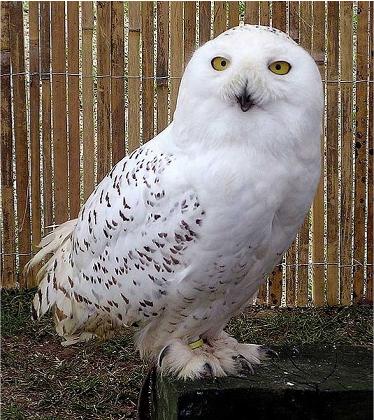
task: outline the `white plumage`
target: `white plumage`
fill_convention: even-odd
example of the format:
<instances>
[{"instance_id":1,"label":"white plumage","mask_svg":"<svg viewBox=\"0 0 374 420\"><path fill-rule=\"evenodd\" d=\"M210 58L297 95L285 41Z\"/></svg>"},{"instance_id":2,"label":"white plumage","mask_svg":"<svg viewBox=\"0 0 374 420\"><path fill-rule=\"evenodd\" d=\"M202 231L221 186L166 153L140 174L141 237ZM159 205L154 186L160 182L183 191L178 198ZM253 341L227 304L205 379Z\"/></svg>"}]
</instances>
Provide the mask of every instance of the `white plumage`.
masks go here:
<instances>
[{"instance_id":1,"label":"white plumage","mask_svg":"<svg viewBox=\"0 0 374 420\"><path fill-rule=\"evenodd\" d=\"M159 369L185 377L196 377L209 373L216 375L235 374L242 366L260 362L267 352L260 346L241 344L222 331L229 319L243 309L255 294L259 286L290 245L310 206L320 176L320 133L323 98L319 71L310 55L283 33L270 28L245 25L225 32L196 51L187 67L182 80L174 119L167 129L118 163L102 181L82 208L78 219L65 223L42 241L42 249L30 263L35 264L52 251L52 257L38 275L42 278L34 303L34 316L41 316L50 308L54 308L57 330L67 344L97 336L107 336L117 327L139 324L137 344L142 356L156 360L160 354ZM205 345L193 350L187 345L201 338Z\"/></svg>"}]
</instances>

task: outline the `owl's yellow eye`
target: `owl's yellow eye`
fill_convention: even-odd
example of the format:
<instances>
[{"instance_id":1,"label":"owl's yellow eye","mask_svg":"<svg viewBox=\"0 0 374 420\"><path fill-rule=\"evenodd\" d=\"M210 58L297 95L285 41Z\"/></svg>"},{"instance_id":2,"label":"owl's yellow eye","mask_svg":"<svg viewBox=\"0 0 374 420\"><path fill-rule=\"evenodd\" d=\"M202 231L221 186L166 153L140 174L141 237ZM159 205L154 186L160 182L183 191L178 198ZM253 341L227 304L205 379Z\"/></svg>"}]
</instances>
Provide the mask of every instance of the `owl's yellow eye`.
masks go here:
<instances>
[{"instance_id":1,"label":"owl's yellow eye","mask_svg":"<svg viewBox=\"0 0 374 420\"><path fill-rule=\"evenodd\" d=\"M217 71L221 71L225 70L229 67L230 63L231 62L227 59L223 57L216 57L212 59L211 64L213 68Z\"/></svg>"},{"instance_id":2,"label":"owl's yellow eye","mask_svg":"<svg viewBox=\"0 0 374 420\"><path fill-rule=\"evenodd\" d=\"M275 61L268 66L269 70L275 74L279 75L283 75L287 74L290 70L291 69L291 65L287 62L283 61Z\"/></svg>"}]
</instances>

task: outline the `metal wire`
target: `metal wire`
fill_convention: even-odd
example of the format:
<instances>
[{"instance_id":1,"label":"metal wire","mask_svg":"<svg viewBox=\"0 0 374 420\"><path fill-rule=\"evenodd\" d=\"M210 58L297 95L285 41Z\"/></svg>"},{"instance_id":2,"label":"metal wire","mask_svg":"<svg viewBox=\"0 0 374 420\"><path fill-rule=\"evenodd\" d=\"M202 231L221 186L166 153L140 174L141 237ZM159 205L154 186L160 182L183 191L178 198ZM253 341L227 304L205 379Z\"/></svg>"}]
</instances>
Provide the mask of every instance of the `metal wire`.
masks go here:
<instances>
[{"instance_id":1,"label":"metal wire","mask_svg":"<svg viewBox=\"0 0 374 420\"><path fill-rule=\"evenodd\" d=\"M355 261L357 262L353 264L340 264L337 262L313 262L309 263L291 264L279 264L274 267L289 267L316 266L314 265L321 266L329 266L348 267L356 267L358 266L363 267L367 266L365 267L373 266L373 264L368 264L360 263L359 261ZM37 253L16 253L18 252L10 253L6 253L0 252L0 256L33 256Z\"/></svg>"},{"instance_id":2,"label":"metal wire","mask_svg":"<svg viewBox=\"0 0 374 420\"><path fill-rule=\"evenodd\" d=\"M18 72L16 73L10 73L0 74L0 77L19 76L23 76L27 75L31 76L40 75L42 79L46 77L57 75L68 76L72 76L86 78L102 78L125 79L142 79L146 80L153 79L157 80L174 79L181 79L181 76L151 76L129 75L117 76L109 74L103 75L84 75L80 73L56 72L49 72L45 73L37 72Z\"/></svg>"},{"instance_id":3,"label":"metal wire","mask_svg":"<svg viewBox=\"0 0 374 420\"><path fill-rule=\"evenodd\" d=\"M129 75L117 76L109 74L103 75L84 75L80 73L58 72L49 72L45 73L39 72L18 72L16 73L8 73L0 74L0 77L19 76L27 76L25 75L34 76L39 75L42 79L46 77L55 76L59 75L69 77L96 78L100 79L104 78L121 79L126 79L156 80L181 79L181 76L151 76ZM374 81L370 79L350 80L328 80L322 79L322 82L327 83L373 83Z\"/></svg>"}]
</instances>

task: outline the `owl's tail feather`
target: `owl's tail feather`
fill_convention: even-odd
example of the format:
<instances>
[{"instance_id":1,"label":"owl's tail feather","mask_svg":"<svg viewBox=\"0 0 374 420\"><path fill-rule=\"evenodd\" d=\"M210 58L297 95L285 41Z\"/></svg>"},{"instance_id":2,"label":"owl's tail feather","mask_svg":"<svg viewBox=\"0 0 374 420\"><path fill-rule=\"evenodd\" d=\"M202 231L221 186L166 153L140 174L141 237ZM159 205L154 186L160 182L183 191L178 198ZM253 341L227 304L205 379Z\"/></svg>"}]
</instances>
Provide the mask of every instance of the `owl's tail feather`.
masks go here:
<instances>
[{"instance_id":1,"label":"owl's tail feather","mask_svg":"<svg viewBox=\"0 0 374 420\"><path fill-rule=\"evenodd\" d=\"M49 309L53 309L57 333L66 339L65 344L71 344L78 341L85 341L96 334L82 331L76 335L73 334L81 330L93 311L89 302L82 302L74 290L74 277L71 258L72 250L72 241L71 237L76 225L77 219L66 222L61 225L51 233L41 240L40 245L41 249L29 262L25 268L25 272L37 264L48 255L52 253L52 255L39 271L36 278L40 281L38 290L33 300L32 307L32 313L34 320L44 315Z\"/></svg>"}]
</instances>

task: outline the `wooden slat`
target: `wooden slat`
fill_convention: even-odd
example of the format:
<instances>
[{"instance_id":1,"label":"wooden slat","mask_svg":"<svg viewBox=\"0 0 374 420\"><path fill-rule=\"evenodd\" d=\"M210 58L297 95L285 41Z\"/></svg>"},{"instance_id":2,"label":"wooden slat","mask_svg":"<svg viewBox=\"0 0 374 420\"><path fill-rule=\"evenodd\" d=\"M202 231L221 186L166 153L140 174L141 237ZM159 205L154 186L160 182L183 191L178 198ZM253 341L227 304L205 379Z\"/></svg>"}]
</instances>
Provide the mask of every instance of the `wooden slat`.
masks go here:
<instances>
[{"instance_id":1,"label":"wooden slat","mask_svg":"<svg viewBox=\"0 0 374 420\"><path fill-rule=\"evenodd\" d=\"M373 126L374 122L373 107L369 107L368 124L369 124L368 131L368 211L367 236L367 278L366 301L373 304L373 256L374 252L373 247L373 229L373 217L374 219L373 210L374 203L373 190L373 151L374 135ZM373 3L370 3L370 23L369 34L372 34L369 38L369 58L374 56L374 10ZM373 83L369 83L369 104L374 104L373 89ZM369 73L371 82L374 78L374 64L373 60L369 60L370 65L370 69Z\"/></svg>"},{"instance_id":2,"label":"wooden slat","mask_svg":"<svg viewBox=\"0 0 374 420\"><path fill-rule=\"evenodd\" d=\"M270 24L270 9L269 2L265 1L260 1L260 24L265 26L269 26Z\"/></svg>"},{"instance_id":3,"label":"wooden slat","mask_svg":"<svg viewBox=\"0 0 374 420\"><path fill-rule=\"evenodd\" d=\"M154 74L154 59L153 50L154 36L153 38L154 27L153 2L141 2L142 22L142 75L143 79L142 84L142 113L143 143L153 138L154 134L154 82L153 78Z\"/></svg>"},{"instance_id":4,"label":"wooden slat","mask_svg":"<svg viewBox=\"0 0 374 420\"><path fill-rule=\"evenodd\" d=\"M172 23L170 26L170 77L171 75L170 84L170 115L172 120L176 105L180 82L180 79L183 73L183 65L184 61L183 56L183 6L183 2L175 1L177 2L171 2L170 11L170 18Z\"/></svg>"},{"instance_id":5,"label":"wooden slat","mask_svg":"<svg viewBox=\"0 0 374 420\"><path fill-rule=\"evenodd\" d=\"M2 245L1 249L4 254L2 259L1 270L1 287L10 288L16 286L15 259L15 222L13 176L12 129L11 102L11 85L9 76L2 76L10 73L10 44L9 11L10 2L1 2L1 75L0 79L1 95L1 151L0 155L1 163L1 194L2 216L3 229L2 230Z\"/></svg>"},{"instance_id":6,"label":"wooden slat","mask_svg":"<svg viewBox=\"0 0 374 420\"><path fill-rule=\"evenodd\" d=\"M50 2L40 2L40 55L42 78L41 77L42 89L41 95L42 109L42 116L41 120L42 130L43 156L43 209L44 219L43 234L47 234L45 227L53 224L53 200L52 177L53 172L52 163L51 106L51 87L50 64Z\"/></svg>"},{"instance_id":7,"label":"wooden slat","mask_svg":"<svg viewBox=\"0 0 374 420\"><path fill-rule=\"evenodd\" d=\"M362 82L356 83L356 122L355 145L355 206L354 210L355 214L354 225L354 247L353 254L354 262L360 264L354 267L353 282L353 302L358 303L363 300L364 282L364 274L365 238L366 182L366 150L368 141L367 136L367 125L368 121L367 108L367 84ZM359 8L357 34L357 80L366 80L368 76L368 29L368 12L369 6L368 2L359 2ZM369 179L369 184L374 180Z\"/></svg>"},{"instance_id":8,"label":"wooden slat","mask_svg":"<svg viewBox=\"0 0 374 420\"><path fill-rule=\"evenodd\" d=\"M227 26L227 15L226 2L222 1L214 1L214 7L213 28L213 34L215 38L217 36L226 30Z\"/></svg>"},{"instance_id":9,"label":"wooden slat","mask_svg":"<svg viewBox=\"0 0 374 420\"><path fill-rule=\"evenodd\" d=\"M211 2L209 1L200 1L199 4L199 45L201 46L202 45L210 39L211 35Z\"/></svg>"},{"instance_id":10,"label":"wooden slat","mask_svg":"<svg viewBox=\"0 0 374 420\"><path fill-rule=\"evenodd\" d=\"M31 199L32 221L32 249L35 250L41 239L41 204L40 197L41 193L40 184L40 127L39 123L40 103L40 74L34 74L39 72L39 2L30 2L29 7L29 45L30 81L29 89L30 123L31 168ZM27 277L27 284L29 287L36 286L34 274ZM36 273L40 267L35 267L34 273Z\"/></svg>"},{"instance_id":11,"label":"wooden slat","mask_svg":"<svg viewBox=\"0 0 374 420\"><path fill-rule=\"evenodd\" d=\"M287 266L286 267L286 305L290 307L296 306L296 299L297 273L296 264L297 244L296 239L291 245L287 252L285 257ZM289 2L289 34L295 42L299 42L299 2Z\"/></svg>"},{"instance_id":12,"label":"wooden slat","mask_svg":"<svg viewBox=\"0 0 374 420\"><path fill-rule=\"evenodd\" d=\"M134 1L128 3L129 18L128 53L128 72L129 76L128 87L129 114L128 121L128 129L129 133L128 140L128 149L130 153L140 145L140 117L139 119L140 107L139 101L140 93L140 62L139 58L140 36L141 25L140 2Z\"/></svg>"},{"instance_id":13,"label":"wooden slat","mask_svg":"<svg viewBox=\"0 0 374 420\"><path fill-rule=\"evenodd\" d=\"M353 165L352 147L353 139L352 127L353 83L344 83L340 85L341 99L341 130L342 134L341 145L341 190L340 243L340 300L342 305L349 305L351 301L352 279L352 221L351 223L352 213ZM353 47L352 28L353 6L352 2L340 2L340 54L341 80L353 80ZM364 150L363 172L365 173L365 152ZM362 182L365 193L365 178Z\"/></svg>"},{"instance_id":14,"label":"wooden slat","mask_svg":"<svg viewBox=\"0 0 374 420\"><path fill-rule=\"evenodd\" d=\"M105 1L97 2L97 73L98 77L97 82L97 152L99 156L97 166L97 181L100 182L110 169L111 163L111 141L110 118L110 79L111 65L110 61L111 57L111 7L110 2Z\"/></svg>"},{"instance_id":15,"label":"wooden slat","mask_svg":"<svg viewBox=\"0 0 374 420\"><path fill-rule=\"evenodd\" d=\"M257 1L246 1L245 4L245 11L244 22L247 24L255 24L253 25L259 24L259 2Z\"/></svg>"},{"instance_id":16,"label":"wooden slat","mask_svg":"<svg viewBox=\"0 0 374 420\"><path fill-rule=\"evenodd\" d=\"M308 270L309 238L309 229L310 219L308 214L299 232L298 241L298 276L297 299L297 306L306 306L308 302ZM309 52L311 51L312 29L312 3L307 1L300 3L300 45Z\"/></svg>"},{"instance_id":17,"label":"wooden slat","mask_svg":"<svg viewBox=\"0 0 374 420\"><path fill-rule=\"evenodd\" d=\"M297 273L296 266L296 258L297 244L295 240L291 245L286 254L286 265L287 263L286 270L286 306L291 307L296 306L296 277Z\"/></svg>"},{"instance_id":18,"label":"wooden slat","mask_svg":"<svg viewBox=\"0 0 374 420\"><path fill-rule=\"evenodd\" d=\"M282 291L283 272L281 262L273 271L269 278L269 304L277 306L281 304ZM286 29L286 2L273 2L273 10L272 25L278 29L285 31Z\"/></svg>"},{"instance_id":19,"label":"wooden slat","mask_svg":"<svg viewBox=\"0 0 374 420\"><path fill-rule=\"evenodd\" d=\"M70 213L70 218L77 218L80 207L80 136L79 117L80 113L79 92L79 77L75 76L68 76L68 109L69 143L69 191ZM67 2L67 20L68 42L67 52L68 54L68 72L72 74L79 74L79 3L75 1Z\"/></svg>"},{"instance_id":20,"label":"wooden slat","mask_svg":"<svg viewBox=\"0 0 374 420\"><path fill-rule=\"evenodd\" d=\"M27 127L26 103L25 79L24 75L17 75L12 77L13 89L13 108L17 112L13 112L14 124L14 132L16 151L16 177L17 211L18 227L17 231L18 235L19 270L20 274L30 257L31 247L31 235L30 212L29 194L28 181L29 177L28 164L28 150ZM21 73L25 71L24 52L24 30L22 2L10 2L10 45L12 73ZM25 286L24 278L20 276L20 286Z\"/></svg>"},{"instance_id":21,"label":"wooden slat","mask_svg":"<svg viewBox=\"0 0 374 420\"><path fill-rule=\"evenodd\" d=\"M336 305L338 302L338 268L337 263L339 258L338 249L338 176L338 83L327 83L327 155L326 159L327 169L327 260L328 264L327 269L327 301L328 305ZM339 4L336 2L329 2L327 15L328 25L327 33L328 37L327 72L327 80L338 80L338 57L339 45L338 41L339 19Z\"/></svg>"},{"instance_id":22,"label":"wooden slat","mask_svg":"<svg viewBox=\"0 0 374 420\"><path fill-rule=\"evenodd\" d=\"M93 9L93 3L85 0L82 4L82 98L85 98L82 102L83 112L83 183L84 199L86 200L93 191L95 183L95 171L94 146L95 142L94 135L93 95L93 80L92 76L93 68L92 44L94 24Z\"/></svg>"},{"instance_id":23,"label":"wooden slat","mask_svg":"<svg viewBox=\"0 0 374 420\"><path fill-rule=\"evenodd\" d=\"M64 222L68 219L68 150L67 146L66 83L66 75L57 73L65 73L66 69L65 30L65 6L64 2L59 1L51 3L51 22L52 60L52 78L52 104L53 126L54 164L55 208L55 220L58 224Z\"/></svg>"},{"instance_id":24,"label":"wooden slat","mask_svg":"<svg viewBox=\"0 0 374 420\"><path fill-rule=\"evenodd\" d=\"M168 78L169 44L169 2L157 2L157 58L156 69L157 103L157 133L161 132L168 124Z\"/></svg>"},{"instance_id":25,"label":"wooden slat","mask_svg":"<svg viewBox=\"0 0 374 420\"><path fill-rule=\"evenodd\" d=\"M196 48L196 2L186 1L184 3L184 67L186 66Z\"/></svg>"},{"instance_id":26,"label":"wooden slat","mask_svg":"<svg viewBox=\"0 0 374 420\"><path fill-rule=\"evenodd\" d=\"M299 22L299 12L300 14L299 7L299 2L294 1L290 1L292 2L289 2L289 34L292 39L297 43L299 43L299 29L300 31Z\"/></svg>"},{"instance_id":27,"label":"wooden slat","mask_svg":"<svg viewBox=\"0 0 374 420\"><path fill-rule=\"evenodd\" d=\"M239 2L237 1L229 1L228 3L227 1L228 9L228 28L231 28L239 25Z\"/></svg>"},{"instance_id":28,"label":"wooden slat","mask_svg":"<svg viewBox=\"0 0 374 420\"><path fill-rule=\"evenodd\" d=\"M320 263L324 262L324 176L324 161L322 154L321 165L321 176L314 200L312 211L313 236L312 247L312 259L313 263ZM313 6L313 41L312 54L319 68L322 79L325 79L325 64L324 60L325 50L325 2L316 2ZM313 286L312 290L313 302L314 306L321 306L325 304L324 290L325 286L324 284L325 270L323 265L313 265ZM324 134L322 131L321 140L321 151L323 154L324 148Z\"/></svg>"},{"instance_id":29,"label":"wooden slat","mask_svg":"<svg viewBox=\"0 0 374 420\"><path fill-rule=\"evenodd\" d=\"M298 254L297 293L297 306L306 306L308 303L308 271L309 263L308 259L309 255L309 233L310 217L309 213L308 213L299 231L298 244L297 252Z\"/></svg>"},{"instance_id":30,"label":"wooden slat","mask_svg":"<svg viewBox=\"0 0 374 420\"><path fill-rule=\"evenodd\" d=\"M125 94L124 90L125 86L123 77L125 73L124 66L124 2L116 1L111 3L111 23L112 27L111 32L111 70L112 74L111 87L111 114L112 136L112 158L114 164L123 158L125 154L125 101L124 103Z\"/></svg>"},{"instance_id":31,"label":"wooden slat","mask_svg":"<svg viewBox=\"0 0 374 420\"><path fill-rule=\"evenodd\" d=\"M270 273L268 281L269 287L269 305L279 306L281 304L282 290L282 266L280 262L273 270L271 274Z\"/></svg>"},{"instance_id":32,"label":"wooden slat","mask_svg":"<svg viewBox=\"0 0 374 420\"><path fill-rule=\"evenodd\" d=\"M284 1L274 1L276 2L272 2L272 26L280 30L285 31L286 31L286 2Z\"/></svg>"}]
</instances>

